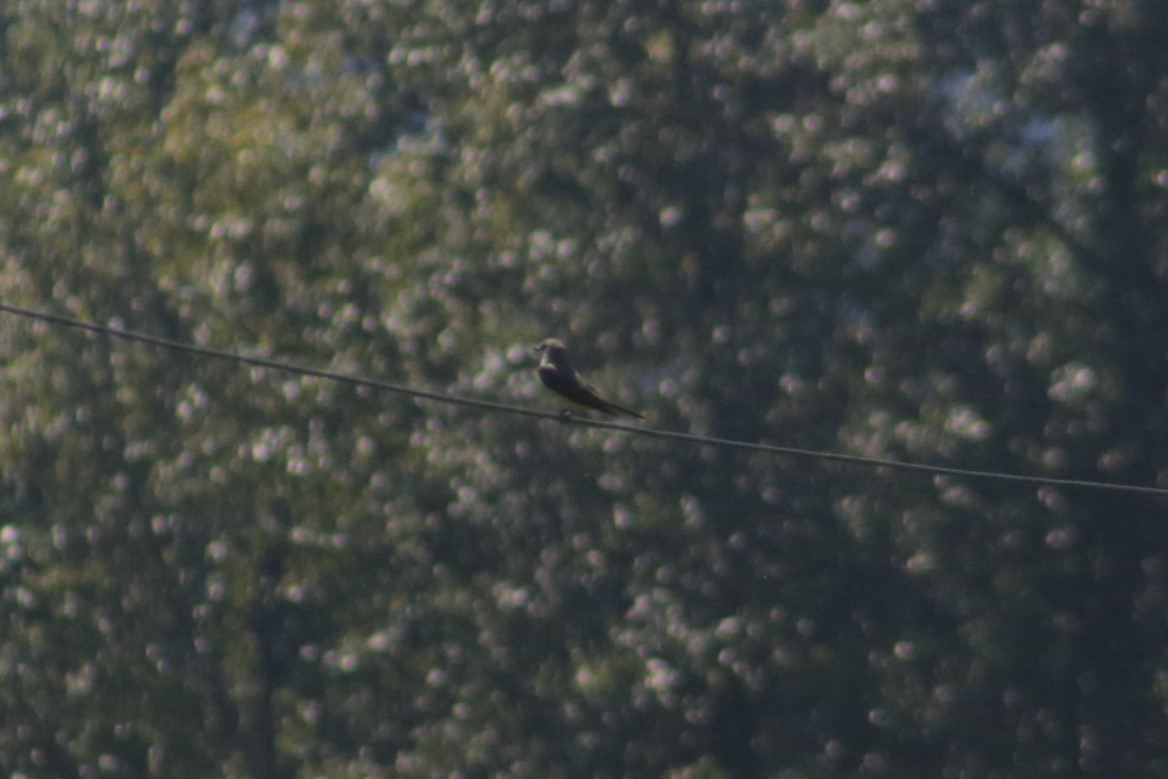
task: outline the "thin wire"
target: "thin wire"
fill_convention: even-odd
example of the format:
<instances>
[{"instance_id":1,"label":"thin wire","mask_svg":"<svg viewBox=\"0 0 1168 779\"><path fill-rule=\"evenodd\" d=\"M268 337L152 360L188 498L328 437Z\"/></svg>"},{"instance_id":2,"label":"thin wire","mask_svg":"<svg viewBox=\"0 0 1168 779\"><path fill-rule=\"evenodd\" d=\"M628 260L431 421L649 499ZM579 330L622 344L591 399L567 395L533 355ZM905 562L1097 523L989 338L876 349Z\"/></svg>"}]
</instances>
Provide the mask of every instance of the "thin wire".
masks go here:
<instances>
[{"instance_id":1,"label":"thin wire","mask_svg":"<svg viewBox=\"0 0 1168 779\"><path fill-rule=\"evenodd\" d=\"M559 415L504 404L465 398L444 393L416 389L397 384L318 369L309 368L275 360L222 351L67 317L0 303L0 311L28 318L170 350L212 358L233 361L257 367L324 379L352 386L365 387L418 398L494 411L510 412L534 417L558 419Z\"/></svg>"},{"instance_id":2,"label":"thin wire","mask_svg":"<svg viewBox=\"0 0 1168 779\"><path fill-rule=\"evenodd\" d=\"M616 430L654 438L860 466L1039 485L1056 486L1166 496L1168 489L1129 484L1028 475L923 464L702 436L554 413L506 404L473 399L319 369L308 368L276 360L231 353L31 309L0 303L0 312L184 353L233 361L256 367L324 379L347 385L374 389L424 400L575 424L596 428Z\"/></svg>"}]
</instances>

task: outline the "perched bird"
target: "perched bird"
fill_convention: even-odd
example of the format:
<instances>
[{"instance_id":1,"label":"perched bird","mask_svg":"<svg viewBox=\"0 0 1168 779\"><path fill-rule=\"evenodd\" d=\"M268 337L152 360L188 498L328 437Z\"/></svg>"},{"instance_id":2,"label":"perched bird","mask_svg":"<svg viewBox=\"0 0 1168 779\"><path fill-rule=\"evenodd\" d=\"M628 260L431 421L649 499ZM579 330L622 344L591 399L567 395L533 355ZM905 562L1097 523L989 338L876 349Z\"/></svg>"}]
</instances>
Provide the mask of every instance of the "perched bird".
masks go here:
<instances>
[{"instance_id":1,"label":"perched bird","mask_svg":"<svg viewBox=\"0 0 1168 779\"><path fill-rule=\"evenodd\" d=\"M602 397L595 389L580 378L569 362L564 344L556 339L546 339L532 349L542 357L538 368L538 375L541 381L546 387L570 402L581 407L598 410L609 415L621 413L640 419L644 418L641 414L615 404Z\"/></svg>"}]
</instances>

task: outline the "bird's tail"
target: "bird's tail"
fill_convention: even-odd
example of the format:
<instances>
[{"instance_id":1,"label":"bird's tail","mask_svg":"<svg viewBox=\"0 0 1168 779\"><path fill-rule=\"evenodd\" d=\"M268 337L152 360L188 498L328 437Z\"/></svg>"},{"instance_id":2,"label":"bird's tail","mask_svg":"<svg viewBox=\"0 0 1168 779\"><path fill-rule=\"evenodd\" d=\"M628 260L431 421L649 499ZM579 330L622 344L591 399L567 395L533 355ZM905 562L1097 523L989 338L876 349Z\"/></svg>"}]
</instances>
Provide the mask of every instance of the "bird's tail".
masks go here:
<instances>
[{"instance_id":1,"label":"bird's tail","mask_svg":"<svg viewBox=\"0 0 1168 779\"><path fill-rule=\"evenodd\" d=\"M635 411L623 407L607 401L607 404L613 411L622 413L626 415L640 419L644 419L643 415Z\"/></svg>"}]
</instances>

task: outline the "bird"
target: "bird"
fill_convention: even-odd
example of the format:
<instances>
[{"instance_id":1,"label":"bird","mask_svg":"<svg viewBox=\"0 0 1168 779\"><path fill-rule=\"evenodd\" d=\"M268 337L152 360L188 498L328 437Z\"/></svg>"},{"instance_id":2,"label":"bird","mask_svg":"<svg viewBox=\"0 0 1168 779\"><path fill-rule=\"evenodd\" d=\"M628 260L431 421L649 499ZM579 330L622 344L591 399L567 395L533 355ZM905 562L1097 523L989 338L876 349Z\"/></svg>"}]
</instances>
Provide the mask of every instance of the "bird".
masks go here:
<instances>
[{"instance_id":1,"label":"bird","mask_svg":"<svg viewBox=\"0 0 1168 779\"><path fill-rule=\"evenodd\" d=\"M534 347L533 351L541 355L537 373L544 386L576 406L597 410L610 415L620 413L640 419L645 419L641 414L608 401L599 394L596 389L581 379L569 362L565 345L558 339L550 338L544 340Z\"/></svg>"}]
</instances>

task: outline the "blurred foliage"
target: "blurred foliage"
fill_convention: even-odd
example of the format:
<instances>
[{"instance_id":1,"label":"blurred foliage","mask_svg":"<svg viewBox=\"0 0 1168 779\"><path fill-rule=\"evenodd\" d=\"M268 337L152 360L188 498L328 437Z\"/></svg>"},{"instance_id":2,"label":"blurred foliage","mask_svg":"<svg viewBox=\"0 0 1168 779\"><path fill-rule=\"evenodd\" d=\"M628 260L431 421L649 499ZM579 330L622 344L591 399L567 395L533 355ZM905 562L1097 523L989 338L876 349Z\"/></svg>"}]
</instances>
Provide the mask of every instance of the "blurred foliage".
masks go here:
<instances>
[{"instance_id":1,"label":"blurred foliage","mask_svg":"<svg viewBox=\"0 0 1168 779\"><path fill-rule=\"evenodd\" d=\"M0 11L0 299L218 348L549 409L527 347L547 335L565 338L592 381L666 429L993 470L1162 485L1167 481L1168 53L1168 6L1157 0L654 1L51 2L11 2ZM750 455L442 407L66 331L5 316L0 325L0 772L27 777L556 776L758 777L1163 775L1168 769L1168 534L1150 497L907 475Z\"/></svg>"}]
</instances>

